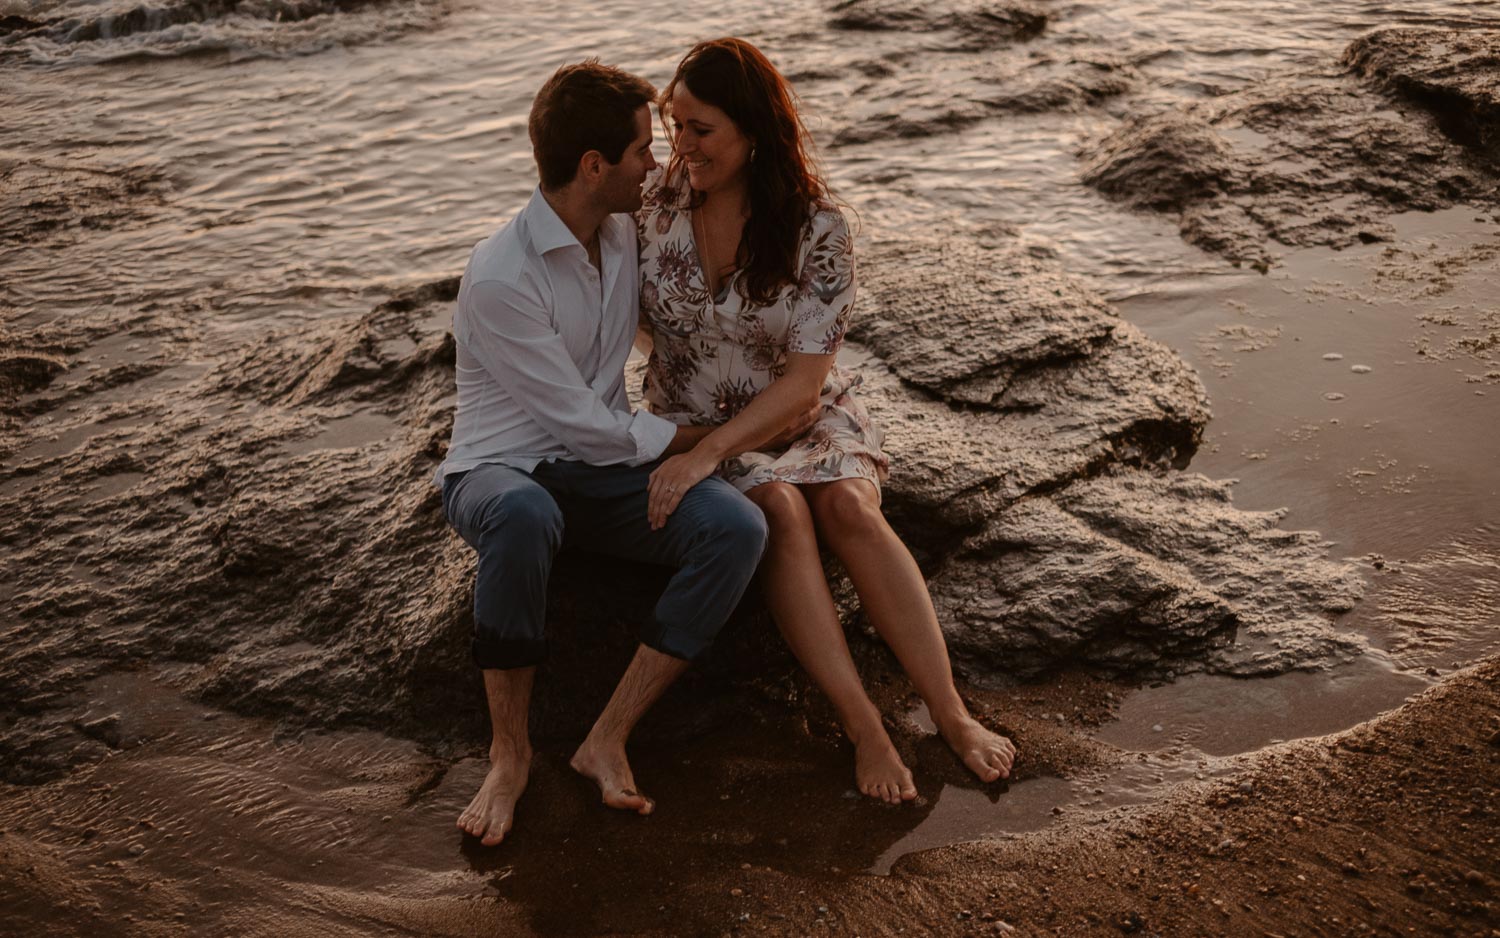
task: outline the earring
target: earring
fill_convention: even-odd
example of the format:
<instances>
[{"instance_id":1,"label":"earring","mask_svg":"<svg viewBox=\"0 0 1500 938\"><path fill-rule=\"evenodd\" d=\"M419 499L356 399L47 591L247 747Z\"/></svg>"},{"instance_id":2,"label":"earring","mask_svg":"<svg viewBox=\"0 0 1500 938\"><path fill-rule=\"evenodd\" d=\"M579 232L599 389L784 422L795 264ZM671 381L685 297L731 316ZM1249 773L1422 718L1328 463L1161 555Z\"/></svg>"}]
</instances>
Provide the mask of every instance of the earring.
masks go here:
<instances>
[{"instance_id":1,"label":"earring","mask_svg":"<svg viewBox=\"0 0 1500 938\"><path fill-rule=\"evenodd\" d=\"M754 163L756 156L756 148L753 144L749 156L749 161Z\"/></svg>"}]
</instances>

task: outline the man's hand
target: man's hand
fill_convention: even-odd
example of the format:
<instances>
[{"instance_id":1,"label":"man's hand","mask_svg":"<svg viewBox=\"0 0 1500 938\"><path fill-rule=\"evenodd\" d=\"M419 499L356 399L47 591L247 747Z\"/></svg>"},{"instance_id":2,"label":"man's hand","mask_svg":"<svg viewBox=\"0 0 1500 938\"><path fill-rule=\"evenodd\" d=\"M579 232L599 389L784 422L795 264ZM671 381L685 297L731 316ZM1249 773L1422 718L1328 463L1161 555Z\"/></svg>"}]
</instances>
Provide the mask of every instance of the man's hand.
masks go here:
<instances>
[{"instance_id":1,"label":"man's hand","mask_svg":"<svg viewBox=\"0 0 1500 938\"><path fill-rule=\"evenodd\" d=\"M650 476L648 490L648 518L652 532L661 529L689 489L710 475L718 465L713 457L697 450L667 458Z\"/></svg>"},{"instance_id":2,"label":"man's hand","mask_svg":"<svg viewBox=\"0 0 1500 938\"><path fill-rule=\"evenodd\" d=\"M798 416L786 427L775 436L762 445L762 449L782 449L797 441L807 434L817 422L822 415L823 407L821 399L810 408Z\"/></svg>"}]
</instances>

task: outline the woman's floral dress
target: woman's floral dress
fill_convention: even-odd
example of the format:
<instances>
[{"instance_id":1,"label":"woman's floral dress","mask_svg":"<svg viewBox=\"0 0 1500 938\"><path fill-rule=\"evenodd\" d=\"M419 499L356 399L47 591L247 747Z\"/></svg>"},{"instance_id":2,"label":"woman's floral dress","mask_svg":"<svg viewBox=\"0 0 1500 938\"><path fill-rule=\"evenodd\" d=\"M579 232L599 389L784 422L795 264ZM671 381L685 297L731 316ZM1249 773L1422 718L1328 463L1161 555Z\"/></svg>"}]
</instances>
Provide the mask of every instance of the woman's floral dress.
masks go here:
<instances>
[{"instance_id":1,"label":"woman's floral dress","mask_svg":"<svg viewBox=\"0 0 1500 938\"><path fill-rule=\"evenodd\" d=\"M805 232L799 255L800 278L767 307L753 304L735 288L741 272L732 275L717 298L710 298L696 248L686 185L665 180L660 170L647 180L643 209L638 213L642 319L653 332L654 344L642 392L651 411L680 425L716 425L728 421L784 372L788 352L834 354L841 346L853 306L856 287L851 238L844 215L833 205L820 205ZM861 378L834 365L821 393L821 418L805 436L784 449L745 453L722 462L716 472L743 491L765 482L818 483L850 478L867 478L878 486L887 476L888 459L881 450L883 435L851 392Z\"/></svg>"}]
</instances>

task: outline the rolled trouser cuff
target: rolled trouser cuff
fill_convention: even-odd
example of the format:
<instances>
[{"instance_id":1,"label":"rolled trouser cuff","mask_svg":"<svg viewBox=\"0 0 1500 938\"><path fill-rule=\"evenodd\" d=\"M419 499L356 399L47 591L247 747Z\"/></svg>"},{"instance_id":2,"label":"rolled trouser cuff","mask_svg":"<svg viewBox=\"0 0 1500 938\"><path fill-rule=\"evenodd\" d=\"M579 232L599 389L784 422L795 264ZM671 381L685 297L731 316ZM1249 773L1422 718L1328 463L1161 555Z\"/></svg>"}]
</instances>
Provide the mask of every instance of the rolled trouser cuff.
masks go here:
<instances>
[{"instance_id":1,"label":"rolled trouser cuff","mask_svg":"<svg viewBox=\"0 0 1500 938\"><path fill-rule=\"evenodd\" d=\"M477 636L471 641L471 654L476 666L483 670L508 670L534 666L542 662L547 655L547 642L543 639L517 638L500 638Z\"/></svg>"},{"instance_id":2,"label":"rolled trouser cuff","mask_svg":"<svg viewBox=\"0 0 1500 938\"><path fill-rule=\"evenodd\" d=\"M680 631L667 628L658 623L652 628L642 630L640 637L641 644L670 657L689 662L697 660L712 644L712 634L706 641L683 635Z\"/></svg>"}]
</instances>

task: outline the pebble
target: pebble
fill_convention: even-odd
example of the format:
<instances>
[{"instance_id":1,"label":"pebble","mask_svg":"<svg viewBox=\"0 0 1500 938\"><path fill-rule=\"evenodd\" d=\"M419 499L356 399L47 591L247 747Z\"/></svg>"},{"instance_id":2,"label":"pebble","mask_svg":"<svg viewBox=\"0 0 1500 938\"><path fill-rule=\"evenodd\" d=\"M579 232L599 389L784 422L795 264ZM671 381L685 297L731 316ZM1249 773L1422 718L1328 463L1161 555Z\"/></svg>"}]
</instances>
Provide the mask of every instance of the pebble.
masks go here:
<instances>
[{"instance_id":1,"label":"pebble","mask_svg":"<svg viewBox=\"0 0 1500 938\"><path fill-rule=\"evenodd\" d=\"M1368 374L1373 370L1370 366L1359 364L1351 367L1351 372L1358 374Z\"/></svg>"},{"instance_id":2,"label":"pebble","mask_svg":"<svg viewBox=\"0 0 1500 938\"><path fill-rule=\"evenodd\" d=\"M1151 731L1159 733L1164 731L1164 727L1160 724L1155 724L1151 727Z\"/></svg>"},{"instance_id":3,"label":"pebble","mask_svg":"<svg viewBox=\"0 0 1500 938\"><path fill-rule=\"evenodd\" d=\"M146 852L146 847L140 843L134 843L129 846L128 851L129 854L134 857L138 857L142 855Z\"/></svg>"},{"instance_id":4,"label":"pebble","mask_svg":"<svg viewBox=\"0 0 1500 938\"><path fill-rule=\"evenodd\" d=\"M1242 793L1249 794L1253 792L1254 786L1252 782L1248 781L1243 781L1238 784L1238 790Z\"/></svg>"},{"instance_id":5,"label":"pebble","mask_svg":"<svg viewBox=\"0 0 1500 938\"><path fill-rule=\"evenodd\" d=\"M744 894L744 889L737 887L730 889L730 895L734 897L742 897Z\"/></svg>"},{"instance_id":6,"label":"pebble","mask_svg":"<svg viewBox=\"0 0 1500 938\"><path fill-rule=\"evenodd\" d=\"M1322 356L1323 360L1330 361L1335 361L1342 360L1344 356L1340 353L1330 352Z\"/></svg>"},{"instance_id":7,"label":"pebble","mask_svg":"<svg viewBox=\"0 0 1500 938\"><path fill-rule=\"evenodd\" d=\"M1345 394L1338 392L1328 392L1323 395L1324 399L1330 401L1339 401L1345 399Z\"/></svg>"}]
</instances>

